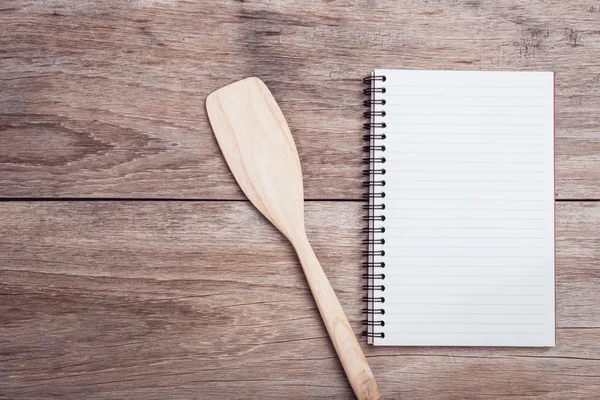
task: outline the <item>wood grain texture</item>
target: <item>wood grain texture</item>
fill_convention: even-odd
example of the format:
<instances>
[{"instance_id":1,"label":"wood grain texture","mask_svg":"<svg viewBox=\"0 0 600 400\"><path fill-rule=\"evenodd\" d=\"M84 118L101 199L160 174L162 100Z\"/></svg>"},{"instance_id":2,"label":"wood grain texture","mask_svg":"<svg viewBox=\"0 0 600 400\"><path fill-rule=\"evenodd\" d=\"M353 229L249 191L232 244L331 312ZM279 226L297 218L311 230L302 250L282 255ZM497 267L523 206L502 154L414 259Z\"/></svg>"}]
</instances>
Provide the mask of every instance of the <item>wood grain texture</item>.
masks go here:
<instances>
[{"instance_id":1,"label":"wood grain texture","mask_svg":"<svg viewBox=\"0 0 600 400\"><path fill-rule=\"evenodd\" d=\"M248 202L108 202L0 202L0 395L1 399L114 398L143 399L351 398L352 393L318 314L292 247ZM558 203L557 209L557 346L553 348L377 348L361 343L385 399L495 399L499 398L592 399L600 392L600 272L598 260L600 256L600 203ZM306 204L307 232L357 335L361 330L361 204L356 202L310 202Z\"/></svg>"},{"instance_id":2,"label":"wood grain texture","mask_svg":"<svg viewBox=\"0 0 600 400\"><path fill-rule=\"evenodd\" d=\"M259 76L268 84L288 121L301 157L307 199L359 199L361 195L362 77L375 68L497 70L551 70L556 72L556 195L558 199L600 199L600 29L600 5L597 1L445 0L290 2L216 0L212 1L134 0L65 1L1 0L0 5L0 197L92 198L244 199L218 148L203 106L208 93L246 76ZM143 399L350 398L352 394L313 301L291 245L246 202L164 202L77 201L71 202L0 202L0 399ZM477 348L376 348L362 345L385 399L427 399L504 398L595 399L600 391L600 203L557 203L557 346L551 349ZM361 330L361 202L309 202L306 207L308 235L357 335Z\"/></svg>"},{"instance_id":3,"label":"wood grain texture","mask_svg":"<svg viewBox=\"0 0 600 400\"><path fill-rule=\"evenodd\" d=\"M113 1L65 1L2 0L0 12L0 196L243 199L218 150L204 111L205 96L219 87L248 76L258 76L268 84L288 120L303 163L307 199L359 199L361 191L361 78L377 67L429 69L549 70L556 71L556 195L562 199L600 198L600 134L599 127L600 87L600 4L590 0L559 1L459 0L376 2L371 1L289 2L215 0L210 2L157 0Z\"/></svg>"}]
</instances>

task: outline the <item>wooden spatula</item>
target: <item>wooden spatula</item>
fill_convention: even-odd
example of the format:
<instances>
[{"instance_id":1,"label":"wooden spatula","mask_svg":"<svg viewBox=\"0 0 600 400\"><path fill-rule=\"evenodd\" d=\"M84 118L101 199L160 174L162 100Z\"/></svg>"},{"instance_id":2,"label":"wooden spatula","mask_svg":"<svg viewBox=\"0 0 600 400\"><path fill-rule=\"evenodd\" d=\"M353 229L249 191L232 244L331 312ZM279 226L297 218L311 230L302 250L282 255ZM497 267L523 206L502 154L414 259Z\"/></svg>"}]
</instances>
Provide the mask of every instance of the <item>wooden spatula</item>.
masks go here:
<instances>
[{"instance_id":1,"label":"wooden spatula","mask_svg":"<svg viewBox=\"0 0 600 400\"><path fill-rule=\"evenodd\" d=\"M235 178L243 191L256 208L289 239L296 251L311 290L336 351L357 398L363 400L379 399L380 394L371 370L352 330L345 314L323 270L313 251L305 233L303 185L300 161L289 127L279 107L266 85L259 78L247 78L224 87L210 94L206 101L208 115L219 146Z\"/></svg>"}]
</instances>

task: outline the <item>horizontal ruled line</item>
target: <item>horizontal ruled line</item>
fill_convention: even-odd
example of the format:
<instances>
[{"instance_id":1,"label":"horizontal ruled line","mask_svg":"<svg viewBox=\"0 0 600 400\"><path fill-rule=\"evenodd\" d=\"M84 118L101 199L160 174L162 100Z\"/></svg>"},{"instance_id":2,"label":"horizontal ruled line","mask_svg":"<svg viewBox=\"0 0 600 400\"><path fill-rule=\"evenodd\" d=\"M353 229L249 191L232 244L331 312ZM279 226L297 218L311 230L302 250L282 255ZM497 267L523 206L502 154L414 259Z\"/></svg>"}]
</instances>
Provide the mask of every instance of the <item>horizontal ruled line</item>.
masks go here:
<instances>
[{"instance_id":1,"label":"horizontal ruled line","mask_svg":"<svg viewBox=\"0 0 600 400\"><path fill-rule=\"evenodd\" d=\"M451 142L437 141L433 142L423 141L401 141L395 140L393 141L388 138L384 139L385 143L402 144L426 144L428 145L433 144L437 145L442 144L470 145L525 145L545 145L548 143L540 142L474 142L470 141L456 142ZM522 154L521 152L516 154Z\"/></svg>"},{"instance_id":2,"label":"horizontal ruled line","mask_svg":"<svg viewBox=\"0 0 600 400\"><path fill-rule=\"evenodd\" d=\"M388 214L393 215L395 211L403 212L440 211L446 211L450 213L461 212L461 213L466 211L478 213L484 213L488 211L504 211L508 212L517 211L519 212L524 211L535 213L547 212L553 208L551 203L547 209L531 208L520 207L518 208L503 207L499 208L487 208L482 206L474 207L421 207L406 206L400 205L392 207L386 205L385 210L377 210L377 212L381 212L387 215ZM510 219L520 220L520 217ZM400 199L396 201L401 203ZM479 200L474 200L472 201L476 202Z\"/></svg>"},{"instance_id":3,"label":"horizontal ruled line","mask_svg":"<svg viewBox=\"0 0 600 400\"><path fill-rule=\"evenodd\" d=\"M394 272L389 274L389 277L399 278L408 277L471 277L495 277L518 278L538 278L545 277L545 275L519 275L497 274L442 274L438 273L434 274L398 274ZM535 268L533 267L524 267L527 268ZM464 266L459 268L465 268ZM439 268L444 268L443 266ZM475 268L480 268L479 266Z\"/></svg>"},{"instance_id":4,"label":"horizontal ruled line","mask_svg":"<svg viewBox=\"0 0 600 400\"><path fill-rule=\"evenodd\" d=\"M515 117L532 118L536 118L545 117L545 114L496 114L469 114L447 113L415 113L405 114L397 113L393 115L398 117L421 116L446 116L469 117ZM503 126L506 124L500 124Z\"/></svg>"},{"instance_id":5,"label":"horizontal ruled line","mask_svg":"<svg viewBox=\"0 0 600 400\"><path fill-rule=\"evenodd\" d=\"M455 246L450 246L424 245L389 245L387 244L378 248L383 249L387 249L391 248L396 249L408 248L412 249L416 248L439 249L526 249L530 250L547 249L548 246L491 246L479 246L475 245L461 246L453 245Z\"/></svg>"},{"instance_id":6,"label":"horizontal ruled line","mask_svg":"<svg viewBox=\"0 0 600 400\"><path fill-rule=\"evenodd\" d=\"M434 295L439 296L492 296L513 297L547 297L547 294L513 294L509 293L503 294L479 293L437 293L433 294L429 293L412 293L408 294L394 294L395 297L400 296L430 296ZM428 304L427 302L423 304ZM387 302L384 304L388 304Z\"/></svg>"},{"instance_id":7,"label":"horizontal ruled line","mask_svg":"<svg viewBox=\"0 0 600 400\"><path fill-rule=\"evenodd\" d=\"M446 151L427 151L419 150L421 151L405 150L391 150L387 149L383 152L391 154L443 154L483 154L506 155L520 155L539 156L543 156L548 155L545 153L519 152L509 152L487 151ZM446 162L441 160L440 162Z\"/></svg>"},{"instance_id":8,"label":"horizontal ruled line","mask_svg":"<svg viewBox=\"0 0 600 400\"><path fill-rule=\"evenodd\" d=\"M440 303L432 303L426 302L428 303L420 302L419 303L413 302L388 302L386 301L385 305L391 304L392 305L457 305L476 306L485 305L485 306L489 305L500 306L519 306L520 304L495 303L482 303L478 302L477 304L471 303L446 303L448 302ZM548 304L542 303L528 303L524 305L531 306L545 306ZM391 314L394 315L398 315L403 313L387 312L387 310L385 315Z\"/></svg>"},{"instance_id":9,"label":"horizontal ruled line","mask_svg":"<svg viewBox=\"0 0 600 400\"><path fill-rule=\"evenodd\" d=\"M544 108L544 106L532 105L523 105L521 106L512 104L481 104L457 102L451 103L433 102L435 103L419 102L412 102L409 104L402 104L401 102L397 102L394 104L389 103L386 105L376 105L376 110L387 110L396 108L415 107L437 107L441 108L446 107L477 107L486 108L484 107L493 108ZM397 97L396 95L391 97ZM470 97L469 95L464 97Z\"/></svg>"},{"instance_id":10,"label":"horizontal ruled line","mask_svg":"<svg viewBox=\"0 0 600 400\"><path fill-rule=\"evenodd\" d=\"M491 230L503 229L520 230L544 230L544 228L538 227L520 227L518 228L510 227L462 227L458 228L445 226L395 226L385 225L386 229L388 228L395 229L443 229L475 229L482 230L480 229ZM390 235L381 235L387 237Z\"/></svg>"},{"instance_id":11,"label":"horizontal ruled line","mask_svg":"<svg viewBox=\"0 0 600 400\"><path fill-rule=\"evenodd\" d=\"M443 335L450 334L460 334L479 335L483 334L490 335L497 335L501 334L510 335L537 335L546 333L544 332L498 332L494 331L476 332L460 332L456 331L442 332L438 331L434 332L428 331L423 331L419 332L415 331L386 331L389 333L394 333L417 334L431 334L436 335L445 334Z\"/></svg>"},{"instance_id":12,"label":"horizontal ruled line","mask_svg":"<svg viewBox=\"0 0 600 400\"><path fill-rule=\"evenodd\" d=\"M516 315L539 316L544 316L548 314L543 313L478 313L456 312L448 312L444 313L436 312L408 312L404 311L400 314L415 315L422 315L420 314L429 315L504 315L511 316ZM389 313L393 315L399 315L394 313ZM387 311L385 315L388 315ZM390 324L394 324L391 321Z\"/></svg>"},{"instance_id":13,"label":"horizontal ruled line","mask_svg":"<svg viewBox=\"0 0 600 400\"><path fill-rule=\"evenodd\" d=\"M442 173L483 173L487 174L496 173L504 174L508 173L531 174L543 174L547 172L542 170L526 171L485 171L463 170L433 170L411 169L387 169L386 167L386 171L391 172L397 172L401 173L410 172L429 173L433 174Z\"/></svg>"},{"instance_id":14,"label":"horizontal ruled line","mask_svg":"<svg viewBox=\"0 0 600 400\"><path fill-rule=\"evenodd\" d=\"M465 208L445 208L411 207L410 211L463 211L544 211L537 208ZM386 205L385 211L394 210L399 210L406 211L407 209L403 207L387 207Z\"/></svg>"},{"instance_id":15,"label":"horizontal ruled line","mask_svg":"<svg viewBox=\"0 0 600 400\"><path fill-rule=\"evenodd\" d=\"M508 124L504 123L500 124L493 124L471 123L437 123L415 122L399 122L395 121L394 123L389 122L390 125L415 125L448 126L500 126L504 127L509 126L544 126L547 124L524 124L526 123Z\"/></svg>"},{"instance_id":16,"label":"horizontal ruled line","mask_svg":"<svg viewBox=\"0 0 600 400\"><path fill-rule=\"evenodd\" d=\"M473 189L437 189L415 188L407 188L408 190L422 192L473 192L477 193L496 192L514 192L529 193L534 192L539 193L546 192L550 192L550 190L542 189L479 189L481 190ZM400 180L396 181L389 181L392 182L403 182Z\"/></svg>"},{"instance_id":17,"label":"horizontal ruled line","mask_svg":"<svg viewBox=\"0 0 600 400\"><path fill-rule=\"evenodd\" d=\"M402 271L407 269L411 269L415 268L419 270L426 268L441 268L445 269L462 268L490 269L495 268L500 268L504 269L511 268L516 268L523 269L525 268L537 270L540 269L547 269L542 265L496 265L466 264L460 263L462 264L442 265L438 264L412 265L402 265L390 266L389 269L393 269L395 271ZM396 276L396 272L391 272L389 276ZM407 258L405 255L401 258ZM447 274L451 277L453 275ZM403 276L400 273L399 276ZM437 274L433 275L437 277Z\"/></svg>"},{"instance_id":18,"label":"horizontal ruled line","mask_svg":"<svg viewBox=\"0 0 600 400\"><path fill-rule=\"evenodd\" d=\"M442 200L444 201L449 200L453 200L460 201L458 200L482 201L494 201L515 202L523 202L540 203L544 203L546 200L526 199L451 199L439 198L429 199L413 197L401 197L395 201L402 200ZM386 200L390 200L387 198L386 196ZM392 195L387 194L390 196ZM560 200L555 200L558 201Z\"/></svg>"},{"instance_id":19,"label":"horizontal ruled line","mask_svg":"<svg viewBox=\"0 0 600 400\"><path fill-rule=\"evenodd\" d=\"M469 197L463 198L451 198L443 197L445 198L435 197L398 197L397 200L431 200L444 201L448 200L457 201L503 201L535 202L544 202L544 200L517 199L498 198L488 199L481 199L467 198Z\"/></svg>"},{"instance_id":20,"label":"horizontal ruled line","mask_svg":"<svg viewBox=\"0 0 600 400\"><path fill-rule=\"evenodd\" d=\"M414 322L397 322L399 323L388 322L391 325L401 324L404 325L505 325L509 323L505 322L436 322L416 321ZM510 325L520 325L524 326L531 325L547 325L543 322L510 322ZM453 315L450 312L449 315ZM386 326L388 326L387 322Z\"/></svg>"},{"instance_id":21,"label":"horizontal ruled line","mask_svg":"<svg viewBox=\"0 0 600 400\"><path fill-rule=\"evenodd\" d=\"M460 161L446 160L440 162L445 163L453 163L476 164L486 164L490 163L495 164L509 164L513 165L518 164L540 164L545 165L545 162L541 161L513 161L509 160L505 161ZM432 160L394 160L393 163L432 163ZM374 151L377 153L386 153L379 151Z\"/></svg>"},{"instance_id":22,"label":"horizontal ruled line","mask_svg":"<svg viewBox=\"0 0 600 400\"><path fill-rule=\"evenodd\" d=\"M418 236L410 235L410 237L398 236L393 236L390 238L397 239L451 239L544 239L546 236L482 236L422 236ZM482 230L486 230L488 228L479 228ZM460 227L455 229L461 229ZM511 228L505 228L508 229L513 229ZM385 237L390 237L389 235Z\"/></svg>"},{"instance_id":23,"label":"horizontal ruled line","mask_svg":"<svg viewBox=\"0 0 600 400\"><path fill-rule=\"evenodd\" d=\"M463 255L458 256L454 255L444 255L446 256L435 255L431 254L433 255L421 256L409 256L403 255L398 257L407 258L481 258L481 256ZM527 258L542 259L545 257L541 256L494 256L494 259L503 258Z\"/></svg>"},{"instance_id":24,"label":"horizontal ruled line","mask_svg":"<svg viewBox=\"0 0 600 400\"><path fill-rule=\"evenodd\" d=\"M487 218L480 217L482 218L476 217L395 217L394 220L506 220L506 218L501 217L495 218L485 217ZM515 221L528 221L545 220L545 218L519 218Z\"/></svg>"},{"instance_id":25,"label":"horizontal ruled line","mask_svg":"<svg viewBox=\"0 0 600 400\"><path fill-rule=\"evenodd\" d=\"M546 87L542 86L524 87L526 86L479 86L449 85L394 85L389 83L385 84L377 84L376 87L382 86L388 88L448 88L471 89L547 89Z\"/></svg>"},{"instance_id":26,"label":"horizontal ruled line","mask_svg":"<svg viewBox=\"0 0 600 400\"><path fill-rule=\"evenodd\" d=\"M480 269L503 268L503 269L510 268L517 268L521 269L525 268L532 269L544 269L547 267L541 266L535 266L513 265L488 265L474 264L468 265L464 264L458 265L450 265L430 264L425 265L403 266L390 267L396 270L401 270L409 268L415 268L419 269L428 268L445 268L450 269L458 267L461 268L475 268ZM402 258L407 258L407 256L403 256ZM394 275L389 276L396 276L395 272Z\"/></svg>"},{"instance_id":27,"label":"horizontal ruled line","mask_svg":"<svg viewBox=\"0 0 600 400\"><path fill-rule=\"evenodd\" d=\"M411 287L416 286L420 286L451 287L497 287L547 287L547 285L539 284L486 284L447 284L427 283L423 284L417 283L394 283L394 287L398 287L407 286ZM505 294L497 294L502 296ZM448 276L454 276L453 274Z\"/></svg>"},{"instance_id":28,"label":"horizontal ruled line","mask_svg":"<svg viewBox=\"0 0 600 400\"><path fill-rule=\"evenodd\" d=\"M474 104L476 103L454 103L440 104L418 103L413 103L409 104L390 104L383 106L378 106L378 108L386 109L393 108L418 107L458 107L468 107L491 108L544 108L544 106L538 105L516 105L512 104L500 105Z\"/></svg>"},{"instance_id":29,"label":"horizontal ruled line","mask_svg":"<svg viewBox=\"0 0 600 400\"><path fill-rule=\"evenodd\" d=\"M441 94L391 94L385 93L380 97L427 97L450 98L500 98L523 99L544 99L546 96L526 96L504 95L463 95ZM378 96L376 96L375 100L378 100L380 96Z\"/></svg>"},{"instance_id":30,"label":"horizontal ruled line","mask_svg":"<svg viewBox=\"0 0 600 400\"><path fill-rule=\"evenodd\" d=\"M396 179L392 179L386 178L385 181L388 182L434 182L445 183L449 182L456 183L516 183L546 183L542 180L468 180L462 179L458 180L452 179L402 179L404 178ZM447 173L449 171L443 171Z\"/></svg>"},{"instance_id":31,"label":"horizontal ruled line","mask_svg":"<svg viewBox=\"0 0 600 400\"><path fill-rule=\"evenodd\" d=\"M493 133L481 132L477 133L457 132L407 132L409 131L395 132L386 130L386 136L395 135L464 135L487 136L505 136L509 135L516 136L544 136L543 134L531 133L517 133L513 132L499 133Z\"/></svg>"}]
</instances>

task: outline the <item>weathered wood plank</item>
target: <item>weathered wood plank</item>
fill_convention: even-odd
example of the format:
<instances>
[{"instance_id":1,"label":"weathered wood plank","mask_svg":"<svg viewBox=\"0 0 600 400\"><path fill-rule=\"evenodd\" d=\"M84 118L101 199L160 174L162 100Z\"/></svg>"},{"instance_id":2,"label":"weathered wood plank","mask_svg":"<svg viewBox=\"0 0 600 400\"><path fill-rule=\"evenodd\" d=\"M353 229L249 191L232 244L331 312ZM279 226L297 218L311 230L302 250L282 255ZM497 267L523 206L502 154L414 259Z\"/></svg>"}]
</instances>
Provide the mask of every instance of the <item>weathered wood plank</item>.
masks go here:
<instances>
[{"instance_id":1,"label":"weathered wood plank","mask_svg":"<svg viewBox=\"0 0 600 400\"><path fill-rule=\"evenodd\" d=\"M252 75L260 76L271 88L290 124L303 164L307 199L356 199L361 196L361 77L377 67L399 68L523 70L552 70L557 72L556 166L558 198L600 198L600 139L598 110L600 106L600 75L598 71L600 6L592 1L478 1L330 2L325 5L307 0L274 4L265 0L193 2L147 1L50 2L3 0L0 15L0 196L63 197L134 197L242 199L241 195L217 148L205 114L204 101L208 93L232 81Z\"/></svg>"},{"instance_id":2,"label":"weathered wood plank","mask_svg":"<svg viewBox=\"0 0 600 400\"><path fill-rule=\"evenodd\" d=\"M0 398L180 399L187 398L350 398L351 393L293 252L282 236L246 202L170 202L0 202L0 382ZM595 397L600 389L600 302L598 298L600 245L600 203L561 203L557 205L557 347L550 349L478 348L374 348L362 343L385 398L491 398L535 396L554 399ZM307 232L357 334L361 331L361 204L344 202L307 202Z\"/></svg>"}]
</instances>

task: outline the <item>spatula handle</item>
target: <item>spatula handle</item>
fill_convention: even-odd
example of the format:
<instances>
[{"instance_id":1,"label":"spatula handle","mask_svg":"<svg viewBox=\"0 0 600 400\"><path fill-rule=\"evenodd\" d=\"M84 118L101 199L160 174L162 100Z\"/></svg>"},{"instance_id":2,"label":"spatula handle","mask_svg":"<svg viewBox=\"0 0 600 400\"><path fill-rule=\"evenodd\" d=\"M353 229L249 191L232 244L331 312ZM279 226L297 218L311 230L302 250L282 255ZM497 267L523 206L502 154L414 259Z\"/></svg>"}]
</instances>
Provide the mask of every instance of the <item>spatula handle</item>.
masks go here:
<instances>
[{"instance_id":1,"label":"spatula handle","mask_svg":"<svg viewBox=\"0 0 600 400\"><path fill-rule=\"evenodd\" d=\"M307 238L304 234L300 239L293 243L301 263L309 285L330 337L356 396L360 400L375 400L380 398L379 390L371 370L347 318Z\"/></svg>"}]
</instances>

